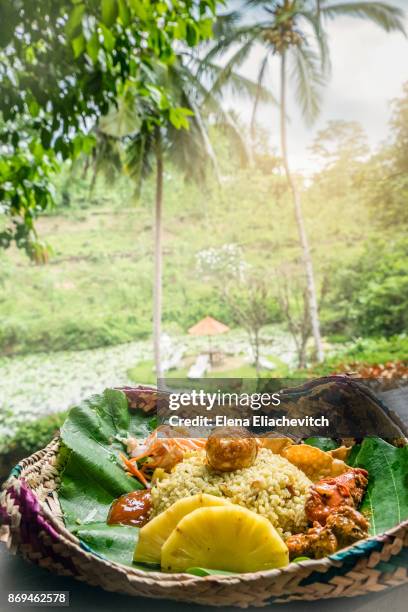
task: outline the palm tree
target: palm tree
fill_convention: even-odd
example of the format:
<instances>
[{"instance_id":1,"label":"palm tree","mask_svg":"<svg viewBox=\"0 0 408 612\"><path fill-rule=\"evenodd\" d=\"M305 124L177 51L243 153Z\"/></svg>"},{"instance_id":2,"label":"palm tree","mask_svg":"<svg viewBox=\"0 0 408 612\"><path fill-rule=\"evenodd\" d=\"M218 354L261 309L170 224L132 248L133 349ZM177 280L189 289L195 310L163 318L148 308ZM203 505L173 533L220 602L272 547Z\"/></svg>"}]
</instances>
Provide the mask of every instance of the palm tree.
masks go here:
<instances>
[{"instance_id":1,"label":"palm tree","mask_svg":"<svg viewBox=\"0 0 408 612\"><path fill-rule=\"evenodd\" d=\"M244 151L248 151L247 145L231 114L224 110L221 101L221 87L212 90L212 83L221 68L208 64L205 75L198 74L199 62L198 58L184 51L172 65L157 64L149 75L151 80L158 88L165 87L177 106L166 113L158 112L156 108L142 106L147 103L133 96L131 88L127 88L116 106L100 124L98 130L104 135L101 141L107 151L106 137L113 138L119 133L126 151L126 169L134 178L139 190L144 177L154 171L156 176L155 195L154 278L153 305L153 338L155 370L158 378L162 377L160 345L162 310L162 233L163 181L166 155L183 171L187 179L198 180L204 179L206 167L210 166L218 182L221 178L216 156L208 134L209 117L228 126L230 132ZM232 74L229 85L242 95L252 96L259 85L243 77ZM264 101L273 101L273 97L262 85L260 95ZM113 145L112 154L117 149Z\"/></svg>"},{"instance_id":2,"label":"palm tree","mask_svg":"<svg viewBox=\"0 0 408 612\"><path fill-rule=\"evenodd\" d=\"M229 74L245 61L255 44L262 45L266 53L261 61L257 79L259 86L263 86L271 58L277 54L280 59L280 134L282 158L288 185L292 195L295 216L305 273L310 321L315 343L317 361L323 361L323 351L321 338L316 285L312 258L302 210L300 191L290 168L286 125L287 121L287 91L289 77L294 87L296 98L305 119L310 123L314 121L320 111L320 94L329 74L329 56L326 33L322 25L325 20L343 16L357 17L370 20L388 32L396 30L404 33L403 11L385 2L344 2L334 3L329 0L282 0L269 2L265 0L248 0L241 11L235 11L220 17L216 31L217 40L205 58L204 63L213 61L218 56L233 48L234 52L219 74L218 80L220 84L229 79ZM248 19L248 9L257 8L256 17ZM255 97L252 124L255 119L256 110L259 100Z\"/></svg>"}]
</instances>

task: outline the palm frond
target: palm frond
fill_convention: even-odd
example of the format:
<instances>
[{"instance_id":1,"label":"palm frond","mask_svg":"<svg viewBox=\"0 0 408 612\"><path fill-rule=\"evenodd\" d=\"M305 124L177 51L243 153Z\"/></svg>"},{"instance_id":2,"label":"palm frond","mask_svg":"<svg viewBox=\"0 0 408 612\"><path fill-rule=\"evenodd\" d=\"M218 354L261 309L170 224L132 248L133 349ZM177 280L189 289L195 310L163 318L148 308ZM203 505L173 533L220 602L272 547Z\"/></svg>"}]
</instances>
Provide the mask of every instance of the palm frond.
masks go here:
<instances>
[{"instance_id":1,"label":"palm frond","mask_svg":"<svg viewBox=\"0 0 408 612\"><path fill-rule=\"evenodd\" d=\"M202 62L211 61L227 52L233 45L244 44L249 38L253 39L260 35L266 24L258 24L247 25L233 29L225 35L221 35L218 39L216 39Z\"/></svg>"},{"instance_id":2,"label":"palm frond","mask_svg":"<svg viewBox=\"0 0 408 612\"><path fill-rule=\"evenodd\" d=\"M114 180L115 178L120 172L122 168L122 163L121 150L119 141L111 136L104 133L97 128L95 129L96 142L91 155L92 155L91 164L93 168L93 178L92 183L94 183L98 174L102 173L110 181Z\"/></svg>"},{"instance_id":3,"label":"palm frond","mask_svg":"<svg viewBox=\"0 0 408 612\"><path fill-rule=\"evenodd\" d=\"M209 150L204 148L203 143L203 134L207 134L206 126L204 126L204 133L200 130L196 116L190 122L190 130L178 130L170 125L166 134L166 148L168 156L172 164L180 169L188 180L202 181L205 177L207 168L211 164L218 179L218 164L215 155L209 156ZM209 143L210 149L212 151L211 143Z\"/></svg>"},{"instance_id":4,"label":"palm frond","mask_svg":"<svg viewBox=\"0 0 408 612\"><path fill-rule=\"evenodd\" d=\"M209 79L209 83L207 91L211 91L213 95L217 95L221 94L221 88L224 92L227 88L234 95L247 97L253 100L254 96L258 95L260 102L269 103L278 106L278 101L269 88L258 85L257 81L250 80L242 75L235 72L231 73L228 80L225 84L223 88L215 87L215 83L219 83L218 78L219 74L222 72L223 68L214 63L207 62L205 67L206 73Z\"/></svg>"},{"instance_id":5,"label":"palm frond","mask_svg":"<svg viewBox=\"0 0 408 612\"><path fill-rule=\"evenodd\" d=\"M129 139L126 146L125 163L125 170L128 175L135 180L138 191L140 189L143 179L149 175L153 168L154 148L155 142L154 133L142 125L142 129L133 137Z\"/></svg>"},{"instance_id":6,"label":"palm frond","mask_svg":"<svg viewBox=\"0 0 408 612\"><path fill-rule=\"evenodd\" d=\"M218 73L212 83L212 88L217 91L221 91L229 81L231 82L232 75L235 68L241 66L242 64L247 58L253 46L253 38L249 38L242 46L241 45L224 66L220 66Z\"/></svg>"},{"instance_id":7,"label":"palm frond","mask_svg":"<svg viewBox=\"0 0 408 612\"><path fill-rule=\"evenodd\" d=\"M213 89L220 92L228 82L232 84L232 80L236 75L235 70L240 67L247 58L253 46L255 37L255 35L251 37L241 46L238 49L227 62L224 66L221 67L216 78L212 84Z\"/></svg>"},{"instance_id":8,"label":"palm frond","mask_svg":"<svg viewBox=\"0 0 408 612\"><path fill-rule=\"evenodd\" d=\"M246 6L250 8L266 8L270 11L274 10L280 3L279 0L268 0L270 1L262 0L246 0L245 5Z\"/></svg>"},{"instance_id":9,"label":"palm frond","mask_svg":"<svg viewBox=\"0 0 408 612\"><path fill-rule=\"evenodd\" d=\"M228 131L229 136L235 141L241 152L241 158L247 162L251 161L252 157L244 132L241 127L237 126L231 114L224 110L222 105L223 99L220 92L210 85L206 88L201 80L191 73L189 83L193 86L192 88L195 93L200 92L201 102L199 105L191 95L185 103L194 111L194 115L191 119L191 125L196 128L199 134L201 142L201 147L205 152L206 159L210 161L218 181L220 181L220 172L217 158L208 135L206 118L209 114L216 120L216 124L221 126ZM219 74L219 67L214 65L215 75Z\"/></svg>"},{"instance_id":10,"label":"palm frond","mask_svg":"<svg viewBox=\"0 0 408 612\"><path fill-rule=\"evenodd\" d=\"M218 122L228 133L230 138L236 143L236 147L239 151L241 160L248 164L253 164L254 160L253 157L253 153L247 140L246 133L236 121L232 112L226 111L220 115Z\"/></svg>"},{"instance_id":11,"label":"palm frond","mask_svg":"<svg viewBox=\"0 0 408 612\"><path fill-rule=\"evenodd\" d=\"M311 27L313 30L315 42L319 51L322 71L329 76L331 69L330 53L328 43L327 34L321 26L319 14L322 8L318 8L319 12L305 11L303 10L299 11L298 15L302 16Z\"/></svg>"},{"instance_id":12,"label":"palm frond","mask_svg":"<svg viewBox=\"0 0 408 612\"><path fill-rule=\"evenodd\" d=\"M347 16L366 19L371 21L383 29L387 32L396 31L401 31L405 36L406 32L404 22L404 11L397 7L390 5L385 2L344 2L328 5L321 7L321 15L328 18L335 18L341 16Z\"/></svg>"},{"instance_id":13,"label":"palm frond","mask_svg":"<svg viewBox=\"0 0 408 612\"><path fill-rule=\"evenodd\" d=\"M221 178L218 161L207 131L204 119L201 113L201 110L193 99L187 97L186 102L194 113L191 123L195 126L198 135L197 142L200 152L204 152L206 157L210 162L213 168L216 179L220 184ZM197 155L189 155L189 159L196 158L197 160ZM197 165L195 160L195 165Z\"/></svg>"},{"instance_id":14,"label":"palm frond","mask_svg":"<svg viewBox=\"0 0 408 612\"><path fill-rule=\"evenodd\" d=\"M218 39L222 37L226 37L236 30L237 27L242 18L242 12L238 10L235 10L225 14L218 15L216 20L213 26L213 33L214 37Z\"/></svg>"},{"instance_id":15,"label":"palm frond","mask_svg":"<svg viewBox=\"0 0 408 612\"><path fill-rule=\"evenodd\" d=\"M308 45L304 42L302 45L292 47L290 52L292 64L291 76L295 89L295 94L305 120L310 124L315 120L319 112L321 103L322 86L324 85L324 77L322 73L319 58L315 51Z\"/></svg>"},{"instance_id":16,"label":"palm frond","mask_svg":"<svg viewBox=\"0 0 408 612\"><path fill-rule=\"evenodd\" d=\"M257 82L257 89L255 94L252 112L250 126L250 130L253 138L255 129L256 115L263 87L263 81L267 70L268 64L268 55L267 53L261 63L258 73Z\"/></svg>"}]
</instances>

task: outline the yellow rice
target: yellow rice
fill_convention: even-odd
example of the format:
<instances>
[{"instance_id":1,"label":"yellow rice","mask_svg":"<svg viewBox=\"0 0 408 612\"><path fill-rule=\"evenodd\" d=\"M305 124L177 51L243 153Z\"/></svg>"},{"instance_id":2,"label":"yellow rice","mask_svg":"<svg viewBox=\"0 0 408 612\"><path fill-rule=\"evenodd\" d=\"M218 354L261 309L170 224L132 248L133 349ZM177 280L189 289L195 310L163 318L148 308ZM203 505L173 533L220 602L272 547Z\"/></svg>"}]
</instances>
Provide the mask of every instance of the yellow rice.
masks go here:
<instances>
[{"instance_id":1,"label":"yellow rice","mask_svg":"<svg viewBox=\"0 0 408 612\"><path fill-rule=\"evenodd\" d=\"M250 467L232 472L215 472L205 464L205 452L201 451L193 453L175 466L171 474L156 482L152 489L152 516L157 515L178 500L199 493L205 493L228 498L232 502L243 506L268 518L282 536L286 538L290 535L304 530L307 523L304 507L306 498L311 482L305 474L287 460L267 449L261 449L254 464Z\"/></svg>"}]
</instances>

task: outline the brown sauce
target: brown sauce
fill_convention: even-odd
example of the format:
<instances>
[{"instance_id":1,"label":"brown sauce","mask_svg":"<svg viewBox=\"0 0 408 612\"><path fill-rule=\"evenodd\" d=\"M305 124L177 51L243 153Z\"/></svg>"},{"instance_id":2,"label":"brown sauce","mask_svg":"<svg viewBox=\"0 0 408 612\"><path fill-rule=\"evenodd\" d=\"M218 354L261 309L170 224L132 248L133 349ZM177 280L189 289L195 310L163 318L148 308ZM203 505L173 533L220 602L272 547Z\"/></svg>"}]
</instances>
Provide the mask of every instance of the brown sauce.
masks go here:
<instances>
[{"instance_id":1,"label":"brown sauce","mask_svg":"<svg viewBox=\"0 0 408 612\"><path fill-rule=\"evenodd\" d=\"M151 508L151 493L147 490L139 490L123 495L114 501L110 509L107 521L109 525L117 524L128 525L137 527L141 527L148 522Z\"/></svg>"}]
</instances>

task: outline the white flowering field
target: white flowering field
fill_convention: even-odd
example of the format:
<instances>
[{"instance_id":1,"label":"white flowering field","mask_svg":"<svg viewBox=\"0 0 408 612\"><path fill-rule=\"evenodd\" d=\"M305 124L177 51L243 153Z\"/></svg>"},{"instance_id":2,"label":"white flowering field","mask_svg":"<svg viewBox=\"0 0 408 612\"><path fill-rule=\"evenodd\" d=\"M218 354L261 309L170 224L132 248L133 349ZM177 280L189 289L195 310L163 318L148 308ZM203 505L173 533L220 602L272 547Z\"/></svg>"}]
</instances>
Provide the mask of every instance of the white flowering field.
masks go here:
<instances>
[{"instance_id":1,"label":"white flowering field","mask_svg":"<svg viewBox=\"0 0 408 612\"><path fill-rule=\"evenodd\" d=\"M151 341L141 341L112 347L72 352L40 353L17 357L0 359L0 435L12 435L18 423L65 410L93 393L101 392L104 388L132 384L127 375L127 370L141 361L152 359ZM288 336L278 330L266 334L264 350L290 365L294 364L295 359L292 341ZM245 360L249 353L249 345L245 333L241 331L232 331L226 335L218 337L216 343L220 349L231 355L242 355ZM175 345L184 346L187 353L197 354L208 349L208 338L197 338L184 336L176 339L166 339L163 347L164 359L167 352L171 353Z\"/></svg>"}]
</instances>

